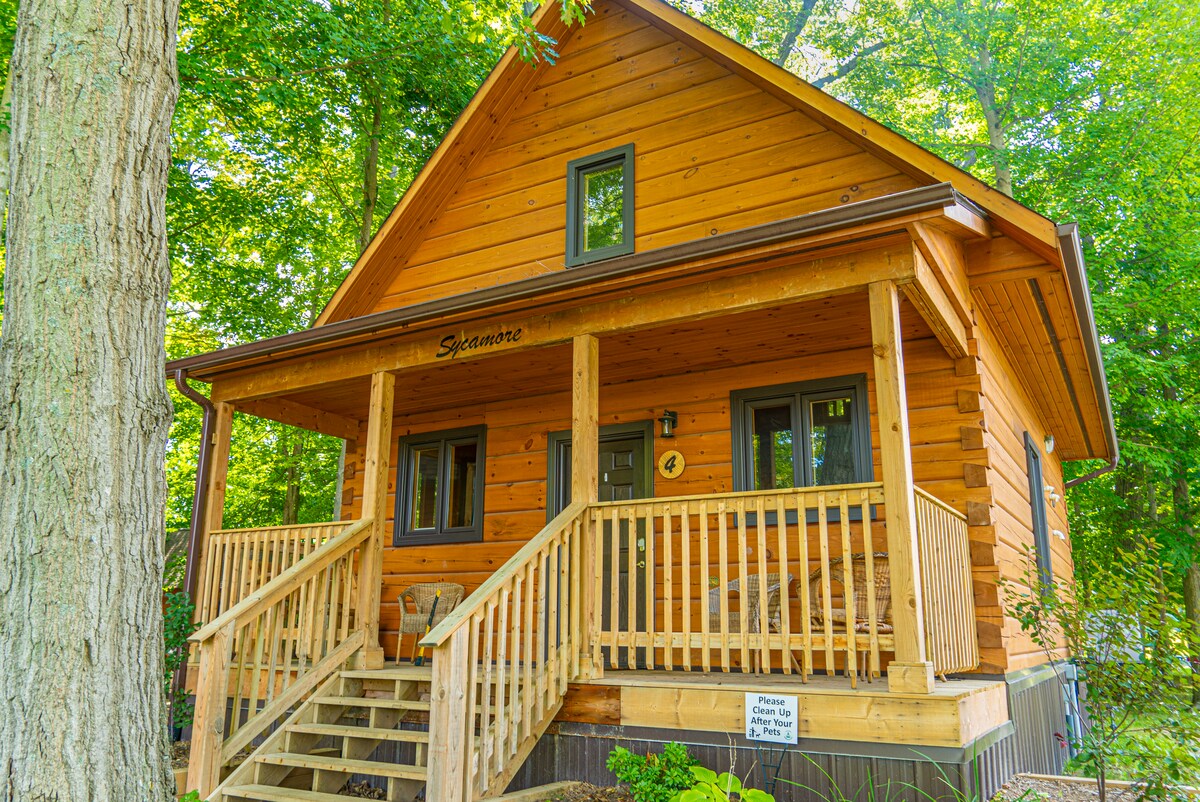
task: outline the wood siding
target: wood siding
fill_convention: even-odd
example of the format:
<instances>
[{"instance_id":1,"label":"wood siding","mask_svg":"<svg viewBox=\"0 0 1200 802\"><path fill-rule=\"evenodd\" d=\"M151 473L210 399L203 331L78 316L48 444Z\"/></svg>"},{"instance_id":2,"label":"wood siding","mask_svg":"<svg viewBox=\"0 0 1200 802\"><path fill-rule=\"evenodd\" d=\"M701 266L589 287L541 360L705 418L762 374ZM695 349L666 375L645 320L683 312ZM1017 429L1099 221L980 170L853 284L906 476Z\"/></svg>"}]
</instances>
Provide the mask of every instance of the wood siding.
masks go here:
<instances>
[{"instance_id":1,"label":"wood siding","mask_svg":"<svg viewBox=\"0 0 1200 802\"><path fill-rule=\"evenodd\" d=\"M382 310L461 293L565 268L566 166L569 160L633 142L636 155L636 250L640 252L916 187L918 183L893 167L618 5L598 2L595 17L565 38L557 65L538 67L540 74L485 152L476 157L462 182L428 226L423 240L396 269L374 310Z\"/></svg>"},{"instance_id":2,"label":"wood siding","mask_svg":"<svg viewBox=\"0 0 1200 802\"><path fill-rule=\"evenodd\" d=\"M1073 574L1073 562L1069 540L1062 464L1059 453L1044 454L1043 442L1049 430L1015 373L1010 356L1001 348L999 339L985 321L979 327L978 347L980 356L984 440L988 457L987 488L991 496L987 518L977 517L970 536L980 544L975 561L977 578L984 578L985 600L976 599L981 622L980 635L986 671L1009 672L1046 662L1047 657L1007 611L996 581L1011 583L1014 592L1026 588L1027 549L1034 546L1033 521L1024 440L1026 431L1043 454L1042 467L1044 484L1051 486L1060 498L1053 504L1046 502L1052 570L1056 579L1069 579ZM1063 533L1063 539L1053 534L1054 530Z\"/></svg>"}]
</instances>

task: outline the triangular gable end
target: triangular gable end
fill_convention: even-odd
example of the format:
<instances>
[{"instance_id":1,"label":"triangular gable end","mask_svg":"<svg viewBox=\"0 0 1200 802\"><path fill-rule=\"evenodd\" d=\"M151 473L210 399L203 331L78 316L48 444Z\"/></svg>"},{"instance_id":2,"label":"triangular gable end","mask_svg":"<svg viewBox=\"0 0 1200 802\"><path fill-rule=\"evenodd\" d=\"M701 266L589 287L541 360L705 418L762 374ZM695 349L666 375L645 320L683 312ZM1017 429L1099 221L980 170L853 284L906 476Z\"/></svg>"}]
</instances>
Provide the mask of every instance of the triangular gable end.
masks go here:
<instances>
[{"instance_id":1,"label":"triangular gable end","mask_svg":"<svg viewBox=\"0 0 1200 802\"><path fill-rule=\"evenodd\" d=\"M1053 263L1058 263L1054 226L1049 221L725 37L658 0L602 0L585 26L564 30L555 3L545 5L534 19L540 31L560 40L561 57L555 65L529 66L510 49L484 84L321 314L318 325L564 269L566 161L632 141L636 152L637 212L636 241L639 252L946 180L991 214L995 227L1021 240Z\"/></svg>"}]
</instances>

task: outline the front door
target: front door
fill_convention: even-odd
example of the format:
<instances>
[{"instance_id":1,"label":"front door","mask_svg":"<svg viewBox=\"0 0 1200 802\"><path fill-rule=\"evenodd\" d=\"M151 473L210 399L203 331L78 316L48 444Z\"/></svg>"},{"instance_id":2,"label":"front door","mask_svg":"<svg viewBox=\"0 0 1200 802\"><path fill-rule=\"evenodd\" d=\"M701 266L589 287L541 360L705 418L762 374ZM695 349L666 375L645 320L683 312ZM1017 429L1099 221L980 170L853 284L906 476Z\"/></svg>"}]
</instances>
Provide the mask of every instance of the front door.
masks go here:
<instances>
[{"instance_id":1,"label":"front door","mask_svg":"<svg viewBox=\"0 0 1200 802\"><path fill-rule=\"evenodd\" d=\"M635 426L600 427L598 501L629 501L652 496L650 456L652 428L640 424ZM644 630L646 621L644 577L645 533L639 525L632 534L625 520L618 521L617 537L613 537L611 520L604 521L603 586L597 589L600 599L611 599L612 582L617 582L617 631L629 631L630 600L629 555L631 548L637 552L634 561L638 584L633 609L637 629ZM571 451L569 432L551 435L551 449L555 464L552 468L554 514L560 511L569 503ZM645 667L643 659L635 659L635 654L645 650L621 649L616 661L623 667ZM602 604L602 627L609 629L611 614L610 605ZM618 548L616 576L613 575L612 546L615 540Z\"/></svg>"}]
</instances>

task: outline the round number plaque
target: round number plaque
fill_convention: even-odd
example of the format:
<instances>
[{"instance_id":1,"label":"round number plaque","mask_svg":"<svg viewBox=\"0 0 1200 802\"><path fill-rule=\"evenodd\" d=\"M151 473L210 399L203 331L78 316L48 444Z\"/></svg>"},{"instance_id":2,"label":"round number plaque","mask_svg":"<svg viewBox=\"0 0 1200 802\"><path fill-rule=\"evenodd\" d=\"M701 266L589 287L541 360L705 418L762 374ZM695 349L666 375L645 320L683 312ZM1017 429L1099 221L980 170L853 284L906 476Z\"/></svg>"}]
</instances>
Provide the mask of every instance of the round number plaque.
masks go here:
<instances>
[{"instance_id":1,"label":"round number plaque","mask_svg":"<svg viewBox=\"0 0 1200 802\"><path fill-rule=\"evenodd\" d=\"M664 453L660 458L658 462L658 471L661 476L667 479L673 479L678 477L683 473L685 466L685 461L683 456L678 450L672 450Z\"/></svg>"}]
</instances>

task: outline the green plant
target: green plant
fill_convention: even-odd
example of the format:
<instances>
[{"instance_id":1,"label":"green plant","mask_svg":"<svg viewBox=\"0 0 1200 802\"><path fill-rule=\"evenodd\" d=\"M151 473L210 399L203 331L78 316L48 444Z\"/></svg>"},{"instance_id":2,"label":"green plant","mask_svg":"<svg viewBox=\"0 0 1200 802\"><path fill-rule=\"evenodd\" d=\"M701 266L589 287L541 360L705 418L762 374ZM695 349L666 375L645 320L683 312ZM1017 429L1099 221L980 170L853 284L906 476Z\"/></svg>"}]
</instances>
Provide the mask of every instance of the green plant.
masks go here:
<instances>
[{"instance_id":1,"label":"green plant","mask_svg":"<svg viewBox=\"0 0 1200 802\"><path fill-rule=\"evenodd\" d=\"M1015 617L1059 671L1057 659L1069 654L1085 692L1086 716L1074 711L1084 723L1082 736L1071 741L1077 752L1071 767L1097 778L1101 801L1107 798L1106 780L1116 772L1137 783L1143 798L1170 798L1171 788L1195 783L1200 774L1200 718L1186 706L1192 684L1186 661L1192 631L1181 614L1182 601L1165 583L1156 544L1150 540L1146 545L1114 554L1108 564L1094 566L1086 583L1041 582L1032 553L1027 555L1023 586L1007 584Z\"/></svg>"},{"instance_id":2,"label":"green plant","mask_svg":"<svg viewBox=\"0 0 1200 802\"><path fill-rule=\"evenodd\" d=\"M188 726L192 721L193 707L182 688L172 696L172 680L175 673L186 661L188 653L188 638L197 629L197 624L193 622L194 606L186 593L182 591L164 593L164 678L164 693L171 706L173 726L182 728Z\"/></svg>"},{"instance_id":3,"label":"green plant","mask_svg":"<svg viewBox=\"0 0 1200 802\"><path fill-rule=\"evenodd\" d=\"M729 802L731 796L735 796L742 802L774 802L774 796L760 789L746 788L738 777L728 772L717 775L714 771L698 765L692 765L690 770L694 778L694 783L691 788L680 791L672 797L672 802Z\"/></svg>"},{"instance_id":4,"label":"green plant","mask_svg":"<svg viewBox=\"0 0 1200 802\"><path fill-rule=\"evenodd\" d=\"M810 763L821 774L827 779L827 794L809 786L783 777L778 778L788 784L802 789L826 802L857 802L865 789L866 795L866 802L875 802L880 799L886 802L892 799L892 789L890 781L885 787L885 796L877 798L877 794L879 790L873 780L873 775L869 769L865 780L852 792L848 794L841 788L831 774L807 754L801 753L802 757Z\"/></svg>"},{"instance_id":5,"label":"green plant","mask_svg":"<svg viewBox=\"0 0 1200 802\"><path fill-rule=\"evenodd\" d=\"M202 802L198 792L194 790L188 792L181 797L180 796L179 802Z\"/></svg>"},{"instance_id":6,"label":"green plant","mask_svg":"<svg viewBox=\"0 0 1200 802\"><path fill-rule=\"evenodd\" d=\"M670 802L678 792L691 789L695 781L691 769L697 761L689 755L686 745L676 743L669 743L664 745L661 755L650 753L643 756L633 753L622 747L614 748L608 758L606 765L619 781L628 785L636 802Z\"/></svg>"}]
</instances>

